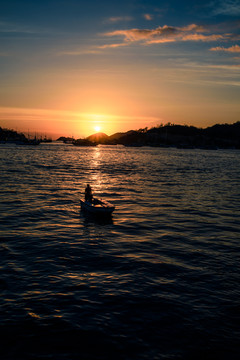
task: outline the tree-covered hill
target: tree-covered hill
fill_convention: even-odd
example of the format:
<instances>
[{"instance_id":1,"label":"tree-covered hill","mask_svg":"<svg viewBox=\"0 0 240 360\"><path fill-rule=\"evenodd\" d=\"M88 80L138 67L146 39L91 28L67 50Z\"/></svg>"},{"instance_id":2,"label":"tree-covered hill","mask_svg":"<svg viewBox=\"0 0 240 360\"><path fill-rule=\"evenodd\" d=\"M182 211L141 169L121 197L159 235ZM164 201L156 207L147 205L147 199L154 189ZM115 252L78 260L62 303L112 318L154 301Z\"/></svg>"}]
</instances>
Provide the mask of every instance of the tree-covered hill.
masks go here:
<instances>
[{"instance_id":1,"label":"tree-covered hill","mask_svg":"<svg viewBox=\"0 0 240 360\"><path fill-rule=\"evenodd\" d=\"M27 142L27 139L23 133L18 133L17 131L9 129L4 129L0 127L0 141L3 142Z\"/></svg>"},{"instance_id":2,"label":"tree-covered hill","mask_svg":"<svg viewBox=\"0 0 240 360\"><path fill-rule=\"evenodd\" d=\"M127 146L154 146L158 147L173 146L181 148L208 148L212 149L217 148L233 148L240 149L240 122L232 124L217 124L211 127L205 129L199 128L193 126L169 124L156 126L149 129L147 128L137 130L133 130L123 133L117 133L110 136L101 133L92 135L85 139L76 140L75 145L81 146L92 145L90 146L101 144L113 145L120 144Z\"/></svg>"}]
</instances>

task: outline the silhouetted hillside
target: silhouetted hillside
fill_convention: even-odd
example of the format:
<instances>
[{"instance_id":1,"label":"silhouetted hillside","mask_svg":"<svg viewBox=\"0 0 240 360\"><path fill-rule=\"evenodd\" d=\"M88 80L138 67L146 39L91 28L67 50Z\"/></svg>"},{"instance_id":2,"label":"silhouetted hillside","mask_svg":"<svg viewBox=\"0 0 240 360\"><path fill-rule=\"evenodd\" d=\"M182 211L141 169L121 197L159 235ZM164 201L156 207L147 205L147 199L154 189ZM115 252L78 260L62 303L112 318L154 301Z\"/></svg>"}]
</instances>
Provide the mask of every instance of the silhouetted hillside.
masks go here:
<instances>
[{"instance_id":1,"label":"silhouetted hillside","mask_svg":"<svg viewBox=\"0 0 240 360\"><path fill-rule=\"evenodd\" d=\"M127 146L141 146L146 145L146 136L142 132L138 130L138 131L131 130L126 133L123 133L121 137L118 137L117 142L117 144L121 144ZM107 143L112 143L112 141L111 141ZM113 139L115 138L113 134Z\"/></svg>"},{"instance_id":2,"label":"silhouetted hillside","mask_svg":"<svg viewBox=\"0 0 240 360\"><path fill-rule=\"evenodd\" d=\"M101 144L105 144L109 137L104 133L97 133L92 135L88 137L87 136L87 140L88 140L94 143Z\"/></svg>"},{"instance_id":3,"label":"silhouetted hillside","mask_svg":"<svg viewBox=\"0 0 240 360\"><path fill-rule=\"evenodd\" d=\"M110 136L109 135L107 142L113 144L118 144L118 140L123 136L127 133L125 133L119 132L114 134Z\"/></svg>"},{"instance_id":4,"label":"silhouetted hillside","mask_svg":"<svg viewBox=\"0 0 240 360\"><path fill-rule=\"evenodd\" d=\"M87 137L88 138L75 140L73 138L63 137L57 139L69 143L71 143L76 146L95 146L99 144L114 145L120 144L127 146L148 146L163 147L174 146L180 148L207 148L211 149L218 148L231 148L240 149L240 121L233 124L219 124L203 129L192 126L168 124L155 127L129 131L124 133L119 132L109 136L103 133L97 133ZM0 142L12 142L20 144L25 144L36 145L40 143L40 140L34 139L30 140L26 138L24 134L8 129L2 129L0 126Z\"/></svg>"},{"instance_id":5,"label":"silhouetted hillside","mask_svg":"<svg viewBox=\"0 0 240 360\"><path fill-rule=\"evenodd\" d=\"M203 129L192 126L168 124L163 126L163 125L149 129L140 129L136 131L131 131L122 134L122 136L117 135L117 143L127 146L175 146L181 148L235 148L240 149L240 122L231 125L229 124L216 125ZM116 139L114 135L108 138L108 143L116 143Z\"/></svg>"},{"instance_id":6,"label":"silhouetted hillside","mask_svg":"<svg viewBox=\"0 0 240 360\"><path fill-rule=\"evenodd\" d=\"M204 132L206 135L220 138L227 139L225 138L239 140L240 130L240 122L237 122L233 124L217 124L204 130Z\"/></svg>"},{"instance_id":7,"label":"silhouetted hillside","mask_svg":"<svg viewBox=\"0 0 240 360\"><path fill-rule=\"evenodd\" d=\"M21 145L39 145L41 141L35 137L32 139L26 138L26 137L23 133L19 133L16 131L8 129L2 129L0 126L0 142L3 143L13 143Z\"/></svg>"},{"instance_id":8,"label":"silhouetted hillside","mask_svg":"<svg viewBox=\"0 0 240 360\"><path fill-rule=\"evenodd\" d=\"M94 134L84 139L79 139L73 142L74 145L79 146L92 146L100 144L113 145L121 144L127 146L148 146L163 147L174 146L180 148L205 148L209 149L222 148L233 148L240 149L240 122L233 124L219 124L203 129L192 126L168 124L155 127L149 129L147 128L137 130L133 130L123 133L116 133L110 136L103 133Z\"/></svg>"},{"instance_id":9,"label":"silhouetted hillside","mask_svg":"<svg viewBox=\"0 0 240 360\"><path fill-rule=\"evenodd\" d=\"M3 142L23 142L23 143L28 141L28 140L23 133L19 133L13 130L8 129L4 129L0 127L0 141Z\"/></svg>"}]
</instances>

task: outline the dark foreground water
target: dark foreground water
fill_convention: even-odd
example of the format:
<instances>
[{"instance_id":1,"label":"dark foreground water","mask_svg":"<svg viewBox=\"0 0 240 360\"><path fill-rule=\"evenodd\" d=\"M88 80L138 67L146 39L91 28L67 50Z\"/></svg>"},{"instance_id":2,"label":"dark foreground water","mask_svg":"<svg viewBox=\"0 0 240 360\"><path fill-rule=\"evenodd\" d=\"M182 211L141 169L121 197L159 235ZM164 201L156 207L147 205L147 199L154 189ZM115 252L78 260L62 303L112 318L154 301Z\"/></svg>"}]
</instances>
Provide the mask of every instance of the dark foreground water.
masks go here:
<instances>
[{"instance_id":1,"label":"dark foreground water","mask_svg":"<svg viewBox=\"0 0 240 360\"><path fill-rule=\"evenodd\" d=\"M113 147L79 148L65 145L49 144L36 147L9 145L0 145L1 166L0 257L0 360L51 359L55 360L124 359L212 359L239 359L240 319L239 243L240 237L240 151L219 151ZM96 193L116 206L112 219L102 220L87 217L80 211L79 200L88 181Z\"/></svg>"}]
</instances>

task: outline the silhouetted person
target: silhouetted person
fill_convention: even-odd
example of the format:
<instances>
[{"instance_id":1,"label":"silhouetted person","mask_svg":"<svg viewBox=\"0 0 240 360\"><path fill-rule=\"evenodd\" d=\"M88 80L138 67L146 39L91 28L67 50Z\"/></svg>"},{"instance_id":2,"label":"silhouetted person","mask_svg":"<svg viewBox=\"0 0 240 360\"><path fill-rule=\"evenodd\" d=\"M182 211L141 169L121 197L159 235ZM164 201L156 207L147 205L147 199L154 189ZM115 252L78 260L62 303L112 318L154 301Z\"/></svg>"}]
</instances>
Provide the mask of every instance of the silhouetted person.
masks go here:
<instances>
[{"instance_id":1,"label":"silhouetted person","mask_svg":"<svg viewBox=\"0 0 240 360\"><path fill-rule=\"evenodd\" d=\"M87 186L85 190L85 201L93 202L92 201L93 196L92 194L92 190L89 184L87 184Z\"/></svg>"}]
</instances>

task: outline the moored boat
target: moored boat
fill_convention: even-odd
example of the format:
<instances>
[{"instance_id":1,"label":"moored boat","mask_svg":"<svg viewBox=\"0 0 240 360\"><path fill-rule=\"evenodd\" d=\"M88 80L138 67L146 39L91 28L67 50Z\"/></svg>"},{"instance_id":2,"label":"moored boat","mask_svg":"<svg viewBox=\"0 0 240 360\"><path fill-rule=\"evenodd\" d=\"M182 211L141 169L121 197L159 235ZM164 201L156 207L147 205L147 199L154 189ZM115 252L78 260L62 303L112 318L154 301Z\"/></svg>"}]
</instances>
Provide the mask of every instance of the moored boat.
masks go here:
<instances>
[{"instance_id":1,"label":"moored boat","mask_svg":"<svg viewBox=\"0 0 240 360\"><path fill-rule=\"evenodd\" d=\"M92 201L92 202L84 200L85 199L80 199L81 207L82 209L87 211L90 213L98 215L110 215L114 211L115 207L110 203L104 200L95 198Z\"/></svg>"}]
</instances>

